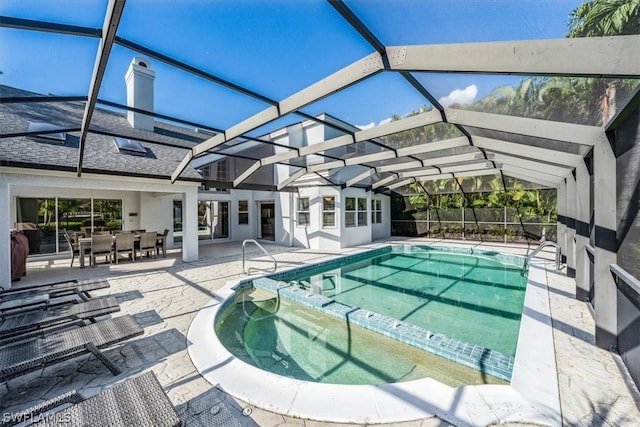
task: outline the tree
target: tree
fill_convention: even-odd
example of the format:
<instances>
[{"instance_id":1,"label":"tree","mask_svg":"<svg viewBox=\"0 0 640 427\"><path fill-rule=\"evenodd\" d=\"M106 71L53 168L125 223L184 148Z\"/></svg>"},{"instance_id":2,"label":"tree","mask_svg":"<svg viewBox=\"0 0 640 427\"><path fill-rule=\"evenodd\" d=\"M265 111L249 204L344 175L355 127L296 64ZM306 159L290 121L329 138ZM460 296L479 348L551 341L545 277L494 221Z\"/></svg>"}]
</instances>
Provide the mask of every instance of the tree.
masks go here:
<instances>
[{"instance_id":1,"label":"tree","mask_svg":"<svg viewBox=\"0 0 640 427\"><path fill-rule=\"evenodd\" d=\"M567 37L590 37L640 34L640 0L589 0L571 12ZM587 79L591 85L593 90L600 94L600 108L602 117L601 122L603 126L614 116L617 110L617 102L635 87L638 82L610 80L598 82L598 79Z\"/></svg>"},{"instance_id":2,"label":"tree","mask_svg":"<svg viewBox=\"0 0 640 427\"><path fill-rule=\"evenodd\" d=\"M591 37L640 34L640 0L589 0L571 12L567 37Z\"/></svg>"}]
</instances>

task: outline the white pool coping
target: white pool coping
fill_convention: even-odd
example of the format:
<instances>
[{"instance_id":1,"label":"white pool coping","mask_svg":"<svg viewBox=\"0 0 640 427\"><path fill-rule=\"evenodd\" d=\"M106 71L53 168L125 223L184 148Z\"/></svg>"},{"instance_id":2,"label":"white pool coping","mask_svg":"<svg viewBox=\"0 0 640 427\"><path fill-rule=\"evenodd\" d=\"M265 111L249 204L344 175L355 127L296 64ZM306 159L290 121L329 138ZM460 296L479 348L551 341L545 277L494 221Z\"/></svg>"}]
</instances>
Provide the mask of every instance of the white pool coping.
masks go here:
<instances>
[{"instance_id":1,"label":"white pool coping","mask_svg":"<svg viewBox=\"0 0 640 427\"><path fill-rule=\"evenodd\" d=\"M232 289L240 281L228 282L195 317L188 331L188 352L196 368L205 379L218 388L252 405L287 416L326 422L367 424L405 422L430 417L435 415L453 424L461 426L484 426L495 423L516 422L555 426L561 426L561 417L557 375L545 266L543 262L534 260L530 267L511 385L476 385L453 388L429 378L383 385L343 385L316 383L279 376L243 362L226 350L214 332L214 320L223 302L236 292Z\"/></svg>"}]
</instances>

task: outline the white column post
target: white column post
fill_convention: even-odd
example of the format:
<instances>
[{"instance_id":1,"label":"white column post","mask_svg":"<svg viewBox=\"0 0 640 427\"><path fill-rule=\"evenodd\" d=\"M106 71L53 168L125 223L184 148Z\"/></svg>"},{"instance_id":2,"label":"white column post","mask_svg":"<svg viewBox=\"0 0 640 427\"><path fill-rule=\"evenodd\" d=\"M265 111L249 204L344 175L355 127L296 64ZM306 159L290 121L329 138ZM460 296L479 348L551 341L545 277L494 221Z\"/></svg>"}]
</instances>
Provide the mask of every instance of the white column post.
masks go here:
<instances>
[{"instance_id":1,"label":"white column post","mask_svg":"<svg viewBox=\"0 0 640 427\"><path fill-rule=\"evenodd\" d=\"M567 269L567 277L575 278L576 260L575 246L576 230L576 203L577 199L576 192L576 182L575 178L572 174L566 178L566 213L566 255L567 259L566 263Z\"/></svg>"},{"instance_id":2,"label":"white column post","mask_svg":"<svg viewBox=\"0 0 640 427\"><path fill-rule=\"evenodd\" d=\"M195 186L194 188L190 188L182 194L183 220L182 259L186 262L198 261L198 194L197 189Z\"/></svg>"},{"instance_id":3,"label":"white column post","mask_svg":"<svg viewBox=\"0 0 640 427\"><path fill-rule=\"evenodd\" d=\"M567 242L567 230L566 223L567 219L566 202L566 194L567 190L566 179L558 186L557 193L557 213L558 217L557 228L557 241L561 248L562 262L566 264Z\"/></svg>"},{"instance_id":4,"label":"white column post","mask_svg":"<svg viewBox=\"0 0 640 427\"><path fill-rule=\"evenodd\" d=\"M583 301L589 298L589 261L586 247L589 243L590 197L590 175L584 162L576 167L576 200L577 204L576 209L575 233L576 243L575 251L576 257L575 261L576 271L576 299Z\"/></svg>"},{"instance_id":5,"label":"white column post","mask_svg":"<svg viewBox=\"0 0 640 427\"><path fill-rule=\"evenodd\" d=\"M10 205L11 207L10 198L9 184L6 177L0 176L0 289L9 289L11 286L11 249L10 228L14 228L11 223Z\"/></svg>"},{"instance_id":6,"label":"white column post","mask_svg":"<svg viewBox=\"0 0 640 427\"><path fill-rule=\"evenodd\" d=\"M617 228L616 215L617 192L616 185L616 157L608 141L595 145L594 150L594 204L595 224L594 231L595 235L594 292L595 319L596 325L596 345L605 349L617 345L617 288L608 265L617 263L617 241L616 232Z\"/></svg>"}]
</instances>

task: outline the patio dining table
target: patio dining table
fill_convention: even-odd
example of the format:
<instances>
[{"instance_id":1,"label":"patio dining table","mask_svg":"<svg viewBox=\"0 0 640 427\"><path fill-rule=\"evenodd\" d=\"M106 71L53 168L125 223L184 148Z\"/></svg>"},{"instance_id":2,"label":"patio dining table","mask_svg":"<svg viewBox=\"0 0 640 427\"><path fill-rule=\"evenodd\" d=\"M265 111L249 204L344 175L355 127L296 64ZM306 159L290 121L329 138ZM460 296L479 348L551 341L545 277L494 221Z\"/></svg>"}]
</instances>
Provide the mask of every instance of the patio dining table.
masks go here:
<instances>
[{"instance_id":1,"label":"patio dining table","mask_svg":"<svg viewBox=\"0 0 640 427\"><path fill-rule=\"evenodd\" d=\"M80 268L85 268L85 256L89 255L91 254L85 254L87 250L91 249L92 241L92 237L82 237L78 239L80 256L79 254ZM164 258L166 255L166 236L161 234L157 234L156 241L162 244L163 256ZM140 241L140 234L135 234L134 237L136 241ZM113 240L115 243L115 235L113 235Z\"/></svg>"}]
</instances>

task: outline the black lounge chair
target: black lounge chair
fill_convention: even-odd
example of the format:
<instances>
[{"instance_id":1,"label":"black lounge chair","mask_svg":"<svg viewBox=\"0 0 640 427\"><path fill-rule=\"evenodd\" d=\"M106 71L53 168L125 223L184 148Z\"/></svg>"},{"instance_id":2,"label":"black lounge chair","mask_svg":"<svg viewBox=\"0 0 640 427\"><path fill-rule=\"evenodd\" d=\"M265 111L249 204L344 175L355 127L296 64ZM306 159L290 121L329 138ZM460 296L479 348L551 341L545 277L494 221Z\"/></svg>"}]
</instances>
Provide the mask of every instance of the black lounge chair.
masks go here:
<instances>
[{"instance_id":1,"label":"black lounge chair","mask_svg":"<svg viewBox=\"0 0 640 427\"><path fill-rule=\"evenodd\" d=\"M109 296L101 298L95 298L85 302L67 305L47 310L39 310L8 317L0 323L0 346L18 340L37 336L67 328L75 324L83 326L87 320L95 324L95 318L120 311L120 307L114 297Z\"/></svg>"},{"instance_id":2,"label":"black lounge chair","mask_svg":"<svg viewBox=\"0 0 640 427\"><path fill-rule=\"evenodd\" d=\"M172 427L181 425L181 421L175 409L159 383L153 372L148 372L128 379L102 391L98 394L85 399L75 390L64 394L21 412L12 414L5 414L0 425L4 427L12 426L25 421L32 421L40 425L89 426L127 426ZM60 406L70 404L74 405L56 412L51 412Z\"/></svg>"},{"instance_id":3,"label":"black lounge chair","mask_svg":"<svg viewBox=\"0 0 640 427\"><path fill-rule=\"evenodd\" d=\"M91 297L90 292L97 290L109 288L109 282L103 279L95 279L79 281L75 280L28 287L11 289L0 293L0 316L5 316L30 311L72 302L75 298L70 300L69 297L73 296L77 297L80 301L88 301Z\"/></svg>"},{"instance_id":4,"label":"black lounge chair","mask_svg":"<svg viewBox=\"0 0 640 427\"><path fill-rule=\"evenodd\" d=\"M11 344L0 348L0 381L4 381L34 370L88 353L95 355L115 376L121 372L100 350L144 333L143 328L138 325L132 316L126 315L115 318L97 322L97 323L55 333L41 337Z\"/></svg>"},{"instance_id":5,"label":"black lounge chair","mask_svg":"<svg viewBox=\"0 0 640 427\"><path fill-rule=\"evenodd\" d=\"M77 294L82 300L87 300L91 297L90 292L92 291L109 288L110 284L106 279L89 279L85 280L71 280L30 286L13 288L6 290L0 292L0 300L3 301L10 299L20 298L24 296L42 293L48 294L52 297L56 297Z\"/></svg>"}]
</instances>

